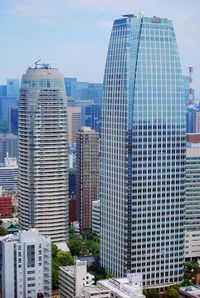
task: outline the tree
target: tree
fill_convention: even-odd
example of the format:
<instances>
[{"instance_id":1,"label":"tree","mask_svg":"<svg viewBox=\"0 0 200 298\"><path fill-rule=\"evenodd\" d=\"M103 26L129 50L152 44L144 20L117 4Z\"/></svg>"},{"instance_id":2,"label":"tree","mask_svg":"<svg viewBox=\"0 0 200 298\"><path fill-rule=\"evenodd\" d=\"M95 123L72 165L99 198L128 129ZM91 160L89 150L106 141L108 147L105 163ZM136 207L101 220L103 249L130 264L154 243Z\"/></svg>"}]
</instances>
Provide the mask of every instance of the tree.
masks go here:
<instances>
[{"instance_id":1,"label":"tree","mask_svg":"<svg viewBox=\"0 0 200 298\"><path fill-rule=\"evenodd\" d=\"M70 252L64 252L58 249L56 245L54 244L52 244L52 287L53 289L57 289L58 287L58 275L59 267L73 265L74 261L74 260Z\"/></svg>"},{"instance_id":2,"label":"tree","mask_svg":"<svg viewBox=\"0 0 200 298\"><path fill-rule=\"evenodd\" d=\"M158 298L159 296L159 291L156 289L150 289L148 290L144 290L143 292L146 297L147 298Z\"/></svg>"},{"instance_id":3,"label":"tree","mask_svg":"<svg viewBox=\"0 0 200 298\"><path fill-rule=\"evenodd\" d=\"M0 236L4 236L8 234L7 230L2 226L0 226Z\"/></svg>"},{"instance_id":4,"label":"tree","mask_svg":"<svg viewBox=\"0 0 200 298\"><path fill-rule=\"evenodd\" d=\"M179 286L175 286L177 285L169 287L165 293L167 295L164 295L168 298L179 298Z\"/></svg>"}]
</instances>

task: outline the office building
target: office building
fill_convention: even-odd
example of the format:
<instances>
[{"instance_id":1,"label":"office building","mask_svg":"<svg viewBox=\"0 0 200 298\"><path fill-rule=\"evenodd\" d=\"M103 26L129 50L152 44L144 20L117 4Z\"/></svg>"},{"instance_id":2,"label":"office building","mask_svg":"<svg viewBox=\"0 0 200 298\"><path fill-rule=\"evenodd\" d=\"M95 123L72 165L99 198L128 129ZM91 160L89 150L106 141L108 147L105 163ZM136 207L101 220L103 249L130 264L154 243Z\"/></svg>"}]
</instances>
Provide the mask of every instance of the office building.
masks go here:
<instances>
[{"instance_id":1,"label":"office building","mask_svg":"<svg viewBox=\"0 0 200 298\"><path fill-rule=\"evenodd\" d=\"M185 232L186 236L185 241L185 256L186 260L191 260L200 258L200 199L199 201L200 195L200 142L194 142L196 138L196 140L200 139L200 134L193 134L191 135L187 135L187 139L193 140L193 142L187 143L186 154L186 181L185 204Z\"/></svg>"},{"instance_id":2,"label":"office building","mask_svg":"<svg viewBox=\"0 0 200 298\"><path fill-rule=\"evenodd\" d=\"M5 159L5 160L4 164L0 165L0 187L1 187L5 190L13 192L17 192L18 188L18 170L17 159L12 157L9 157L7 154L7 156Z\"/></svg>"},{"instance_id":3,"label":"office building","mask_svg":"<svg viewBox=\"0 0 200 298\"><path fill-rule=\"evenodd\" d=\"M90 127L97 132L100 133L100 125L101 111L101 107L98 105L92 105L88 106L82 107L82 125L88 127Z\"/></svg>"},{"instance_id":4,"label":"office building","mask_svg":"<svg viewBox=\"0 0 200 298\"><path fill-rule=\"evenodd\" d=\"M51 243L49 237L40 236L36 229L31 229L28 231L21 231L18 233L13 235L11 234L6 236L1 240L2 254L2 267L1 271L2 277L2 296L5 298L17 297L15 298L27 298L38 297L51 298Z\"/></svg>"},{"instance_id":5,"label":"office building","mask_svg":"<svg viewBox=\"0 0 200 298\"><path fill-rule=\"evenodd\" d=\"M12 134L0 134L0 163L4 163L5 157L6 159L7 154L11 157L18 158L18 138L16 135Z\"/></svg>"},{"instance_id":6,"label":"office building","mask_svg":"<svg viewBox=\"0 0 200 298\"><path fill-rule=\"evenodd\" d=\"M100 226L101 222L100 215L100 200L96 200L92 202L92 232L100 236Z\"/></svg>"},{"instance_id":7,"label":"office building","mask_svg":"<svg viewBox=\"0 0 200 298\"><path fill-rule=\"evenodd\" d=\"M111 297L116 298L131 298L129 297L136 298L145 298L144 294L143 296L142 276L141 274L127 274L127 277L123 278L116 278L105 280L101 280L97 282L97 285L100 285L108 289L111 293Z\"/></svg>"},{"instance_id":8,"label":"office building","mask_svg":"<svg viewBox=\"0 0 200 298\"><path fill-rule=\"evenodd\" d=\"M7 96L10 97L14 97L19 98L19 93L20 83L19 79L7 79Z\"/></svg>"},{"instance_id":9,"label":"office building","mask_svg":"<svg viewBox=\"0 0 200 298\"><path fill-rule=\"evenodd\" d=\"M0 120L6 122L4 123L8 124L9 113L9 109L11 109L11 107L16 107L18 104L18 98L13 96L11 97L6 96L2 96L1 98L0 96Z\"/></svg>"},{"instance_id":10,"label":"office building","mask_svg":"<svg viewBox=\"0 0 200 298\"><path fill-rule=\"evenodd\" d=\"M107 271L111 271L117 277L124 277L126 272L143 274L143 284L146 288L155 287L162 289L174 283L181 283L183 279L184 245L184 210L185 188L185 162L186 158L185 149L185 129L186 123L181 66L172 22L166 18L125 15L122 19L114 20L106 62L104 78L104 92L102 100L101 136L100 157L100 193L101 215L101 247L100 256L102 265Z\"/></svg>"},{"instance_id":11,"label":"office building","mask_svg":"<svg viewBox=\"0 0 200 298\"><path fill-rule=\"evenodd\" d=\"M77 210L78 222L79 220L81 230L88 229L92 229L92 201L98 200L99 196L99 138L98 133L91 129L92 128L84 127L77 132L76 151L77 149L76 159L76 190Z\"/></svg>"},{"instance_id":12,"label":"office building","mask_svg":"<svg viewBox=\"0 0 200 298\"><path fill-rule=\"evenodd\" d=\"M67 125L67 116L66 111L67 107L64 83L64 78L56 68L52 68L49 64L37 64L33 67L29 67L22 78L19 107L19 126L18 130L19 136L19 222L22 229L27 230L31 227L37 228L42 235L49 236L53 242L65 242L67 237L68 213L68 166Z\"/></svg>"},{"instance_id":13,"label":"office building","mask_svg":"<svg viewBox=\"0 0 200 298\"><path fill-rule=\"evenodd\" d=\"M8 124L9 132L10 133L16 135L18 135L18 107L11 107L9 110Z\"/></svg>"},{"instance_id":14,"label":"office building","mask_svg":"<svg viewBox=\"0 0 200 298\"><path fill-rule=\"evenodd\" d=\"M89 285L92 285L94 282L94 276L87 272L87 262L85 261L76 260L74 266L60 267L59 272L59 290L60 298L69 298L78 297L80 296L82 287Z\"/></svg>"},{"instance_id":15,"label":"office building","mask_svg":"<svg viewBox=\"0 0 200 298\"><path fill-rule=\"evenodd\" d=\"M70 105L68 106L73 106L77 101L82 102L80 101L92 100L94 104L101 105L101 101L102 95L103 85L100 83L78 82L77 78L65 78L65 84L66 92Z\"/></svg>"},{"instance_id":16,"label":"office building","mask_svg":"<svg viewBox=\"0 0 200 298\"><path fill-rule=\"evenodd\" d=\"M74 145L72 144L76 143L76 135L78 131L81 127L81 107L68 107L67 111L68 119L68 141L69 145Z\"/></svg>"}]
</instances>

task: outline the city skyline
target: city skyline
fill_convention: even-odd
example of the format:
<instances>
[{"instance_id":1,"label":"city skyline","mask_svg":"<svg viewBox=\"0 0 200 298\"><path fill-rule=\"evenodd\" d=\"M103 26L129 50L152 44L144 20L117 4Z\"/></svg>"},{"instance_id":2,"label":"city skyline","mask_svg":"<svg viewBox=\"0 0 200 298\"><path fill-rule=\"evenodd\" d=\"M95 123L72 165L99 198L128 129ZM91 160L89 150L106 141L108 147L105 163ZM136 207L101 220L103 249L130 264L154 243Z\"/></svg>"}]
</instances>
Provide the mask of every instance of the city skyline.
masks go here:
<instances>
[{"instance_id":1,"label":"city skyline","mask_svg":"<svg viewBox=\"0 0 200 298\"><path fill-rule=\"evenodd\" d=\"M162 17L166 17L172 20L175 28L181 59L183 74L187 74L187 66L192 64L194 68L194 85L197 96L200 92L198 85L198 78L200 74L200 65L198 65L198 50L200 42L198 31L200 5L199 1L194 0L190 1L171 0L166 3L161 3L157 0L148 1L144 0L139 3L132 0L121 1L123 0L98 1L84 0L75 2L70 0L46 0L42 1L19 0L15 1L7 0L1 0L1 29L2 42L0 62L1 67L0 82L2 85L8 77L21 77L24 69L29 65L33 64L36 60L41 59L45 62L52 62L52 66L58 67L64 76L72 77L75 76L81 81L102 82L108 42L112 25L112 20L117 18L120 14L134 13L138 16L141 10L145 15L151 17L155 15ZM88 65L96 65L91 68Z\"/></svg>"}]
</instances>

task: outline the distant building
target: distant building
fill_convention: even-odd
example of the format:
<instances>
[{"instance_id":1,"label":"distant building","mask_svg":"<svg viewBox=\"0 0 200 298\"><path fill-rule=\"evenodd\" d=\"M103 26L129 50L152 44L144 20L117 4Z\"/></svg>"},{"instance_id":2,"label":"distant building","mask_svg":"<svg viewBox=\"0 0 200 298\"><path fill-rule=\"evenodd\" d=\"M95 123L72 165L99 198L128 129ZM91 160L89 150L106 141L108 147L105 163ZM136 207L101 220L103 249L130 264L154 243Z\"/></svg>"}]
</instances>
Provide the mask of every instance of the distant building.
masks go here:
<instances>
[{"instance_id":1,"label":"distant building","mask_svg":"<svg viewBox=\"0 0 200 298\"><path fill-rule=\"evenodd\" d=\"M143 295L142 276L142 274L136 273L134 274L127 274L127 278L116 278L105 280L101 280L97 282L97 285L99 285L103 286L111 291L111 296L109 297L116 298L145 298L145 295Z\"/></svg>"},{"instance_id":2,"label":"distant building","mask_svg":"<svg viewBox=\"0 0 200 298\"><path fill-rule=\"evenodd\" d=\"M76 191L77 209L78 221L80 222L80 226L81 230L86 229L92 229L92 201L98 200L99 196L99 138L98 133L91 129L92 128L84 127L77 133L76 149L77 151L76 158Z\"/></svg>"},{"instance_id":3,"label":"distant building","mask_svg":"<svg viewBox=\"0 0 200 298\"><path fill-rule=\"evenodd\" d=\"M5 190L15 192L18 190L18 170L17 159L15 158L10 157L7 155L4 160L5 160L5 163L1 165L0 166L0 187L1 187Z\"/></svg>"},{"instance_id":4,"label":"distant building","mask_svg":"<svg viewBox=\"0 0 200 298\"><path fill-rule=\"evenodd\" d=\"M7 96L10 97L14 97L18 98L19 97L19 93L20 83L19 79L15 79L17 78L13 79L7 79Z\"/></svg>"},{"instance_id":5,"label":"distant building","mask_svg":"<svg viewBox=\"0 0 200 298\"><path fill-rule=\"evenodd\" d=\"M8 218L12 217L13 212L12 203L12 198L11 194L2 191L2 187L0 187L0 217L3 218Z\"/></svg>"},{"instance_id":6,"label":"distant building","mask_svg":"<svg viewBox=\"0 0 200 298\"><path fill-rule=\"evenodd\" d=\"M200 133L200 112L199 111L195 111L194 124L194 133Z\"/></svg>"},{"instance_id":7,"label":"distant building","mask_svg":"<svg viewBox=\"0 0 200 298\"><path fill-rule=\"evenodd\" d=\"M19 158L18 157L18 138L16 135L12 134L0 134L0 163L4 163L4 160L7 155L7 154L11 157Z\"/></svg>"},{"instance_id":8,"label":"distant building","mask_svg":"<svg viewBox=\"0 0 200 298\"><path fill-rule=\"evenodd\" d=\"M100 133L100 123L101 113L101 109L100 105L92 105L88 106L82 107L82 125L87 127L91 127L93 129L97 132Z\"/></svg>"},{"instance_id":9,"label":"distant building","mask_svg":"<svg viewBox=\"0 0 200 298\"><path fill-rule=\"evenodd\" d=\"M59 274L59 290L60 298L69 298L78 297L80 296L82 287L89 285L92 285L94 282L94 276L87 272L87 262L85 261L76 260L74 266L60 267Z\"/></svg>"},{"instance_id":10,"label":"distant building","mask_svg":"<svg viewBox=\"0 0 200 298\"><path fill-rule=\"evenodd\" d=\"M78 131L81 127L81 108L79 107L68 107L67 111L68 119L68 141L69 145L76 143L76 135Z\"/></svg>"},{"instance_id":11,"label":"distant building","mask_svg":"<svg viewBox=\"0 0 200 298\"><path fill-rule=\"evenodd\" d=\"M24 298L40 297L49 298L51 297L51 243L49 238L42 236L35 229L31 229L28 231L21 231L14 235L7 235L1 240L2 254L2 296L5 298L9 298L14 297L19 298L23 297Z\"/></svg>"},{"instance_id":12,"label":"distant building","mask_svg":"<svg viewBox=\"0 0 200 298\"><path fill-rule=\"evenodd\" d=\"M92 232L98 235L100 235L100 223L101 225L100 218L100 200L97 200L92 202Z\"/></svg>"},{"instance_id":13,"label":"distant building","mask_svg":"<svg viewBox=\"0 0 200 298\"><path fill-rule=\"evenodd\" d=\"M81 82L76 79L78 78L65 78L65 83L66 93L70 103L75 103L78 101L92 100L94 104L96 104L101 105L101 101L103 86L101 83L97 83Z\"/></svg>"},{"instance_id":14,"label":"distant building","mask_svg":"<svg viewBox=\"0 0 200 298\"><path fill-rule=\"evenodd\" d=\"M193 108L188 108L186 112L186 131L188 134L193 133L195 133L195 122L196 110Z\"/></svg>"},{"instance_id":15,"label":"distant building","mask_svg":"<svg viewBox=\"0 0 200 298\"><path fill-rule=\"evenodd\" d=\"M12 107L16 107L18 104L18 98L13 96L11 97L7 96L4 96L0 97L0 120L5 121L8 123L9 111L10 108Z\"/></svg>"},{"instance_id":16,"label":"distant building","mask_svg":"<svg viewBox=\"0 0 200 298\"><path fill-rule=\"evenodd\" d=\"M18 135L18 107L12 107L10 108L9 109L8 125L9 127L9 133L11 133L15 135Z\"/></svg>"}]
</instances>

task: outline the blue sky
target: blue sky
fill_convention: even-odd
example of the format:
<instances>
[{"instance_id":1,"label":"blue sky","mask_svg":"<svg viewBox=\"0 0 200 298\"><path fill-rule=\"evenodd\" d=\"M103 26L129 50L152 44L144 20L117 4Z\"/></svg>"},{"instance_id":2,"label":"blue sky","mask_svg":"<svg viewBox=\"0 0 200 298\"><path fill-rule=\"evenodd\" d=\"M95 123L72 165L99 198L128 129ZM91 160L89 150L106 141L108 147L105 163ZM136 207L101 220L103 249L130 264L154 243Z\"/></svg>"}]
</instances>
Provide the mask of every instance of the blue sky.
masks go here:
<instances>
[{"instance_id":1,"label":"blue sky","mask_svg":"<svg viewBox=\"0 0 200 298\"><path fill-rule=\"evenodd\" d=\"M194 65L194 77L193 75L194 86L198 94L200 93L200 63L199 59L200 41L200 0L119 0L0 0L0 34L1 38L0 57L0 83L5 83L6 78L21 77L27 67L33 64L36 60L41 59L45 62L52 62L52 66L58 67L65 76L72 77L77 77L80 81L101 82L103 78L104 67L106 55L113 19L120 18L122 14L133 13L137 15L142 11L145 16L154 16L167 17L172 20L175 28L182 66L183 73L187 74L187 65Z\"/></svg>"}]
</instances>

